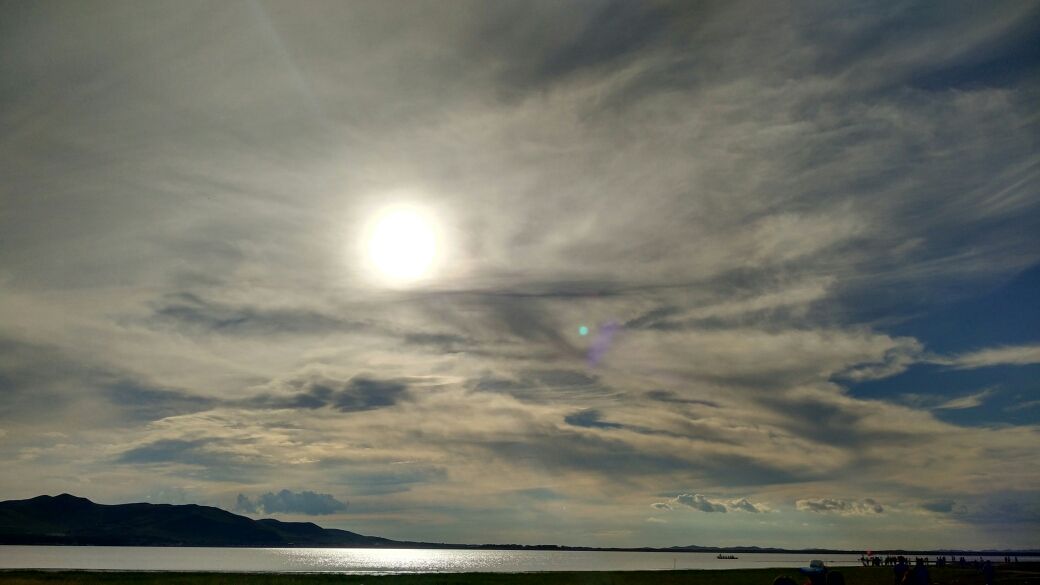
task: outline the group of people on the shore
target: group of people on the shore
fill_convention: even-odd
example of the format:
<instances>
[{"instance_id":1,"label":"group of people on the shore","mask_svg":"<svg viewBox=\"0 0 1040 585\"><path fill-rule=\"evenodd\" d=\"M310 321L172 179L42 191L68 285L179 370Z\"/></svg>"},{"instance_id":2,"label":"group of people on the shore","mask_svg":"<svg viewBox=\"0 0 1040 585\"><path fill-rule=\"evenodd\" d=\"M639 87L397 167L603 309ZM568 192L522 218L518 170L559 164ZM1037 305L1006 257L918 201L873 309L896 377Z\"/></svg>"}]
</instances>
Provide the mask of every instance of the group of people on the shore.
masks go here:
<instances>
[{"instance_id":1,"label":"group of people on the shore","mask_svg":"<svg viewBox=\"0 0 1040 585\"><path fill-rule=\"evenodd\" d=\"M973 568L981 572L987 585L993 585L995 578L995 569L992 561L980 558L969 562L963 555L958 559L953 557L939 556L932 560L927 557L917 557L913 559L901 555L884 557L876 556L865 556L860 559L864 567L893 566L894 585L930 585L931 581L928 566L930 562L936 567L957 566L961 568ZM844 575L839 571L830 571L821 561L813 560L809 567L798 570L808 577L804 585L845 585ZM780 576L773 580L773 585L798 585L795 580L787 576ZM1003 561L1007 564L1018 563L1018 557L1005 556Z\"/></svg>"},{"instance_id":2,"label":"group of people on the shore","mask_svg":"<svg viewBox=\"0 0 1040 585\"><path fill-rule=\"evenodd\" d=\"M929 585L931 581L926 562L928 558L916 558L913 567L910 566L909 561L906 557L899 556L894 567L894 585Z\"/></svg>"},{"instance_id":3,"label":"group of people on the shore","mask_svg":"<svg viewBox=\"0 0 1040 585\"><path fill-rule=\"evenodd\" d=\"M953 556L947 557L943 555L931 559L927 557L915 557L913 563L919 562L925 565L933 564L937 567L956 566L963 568L974 568L980 571L986 563L992 564L990 560L985 560L980 557L976 560L969 560L962 556L958 559ZM910 563L909 557L899 556L887 556L883 557L875 555L868 556L864 554L859 560L864 567L875 566L894 566ZM1019 563L1018 556L1004 556L1003 560L1005 564Z\"/></svg>"},{"instance_id":4,"label":"group of people on the shore","mask_svg":"<svg viewBox=\"0 0 1040 585\"><path fill-rule=\"evenodd\" d=\"M986 584L990 585L994 582L996 570L992 561L981 557L973 560L969 560L963 556L958 557L941 555L932 560L927 557L918 557L914 558L912 567L909 557L901 556L863 556L859 559L864 566L893 566L894 585L927 585L930 581L927 567L930 563L939 568L950 566L965 569L971 568L982 573ZM1017 556L1003 556L1004 564L1016 564L1020 561Z\"/></svg>"}]
</instances>

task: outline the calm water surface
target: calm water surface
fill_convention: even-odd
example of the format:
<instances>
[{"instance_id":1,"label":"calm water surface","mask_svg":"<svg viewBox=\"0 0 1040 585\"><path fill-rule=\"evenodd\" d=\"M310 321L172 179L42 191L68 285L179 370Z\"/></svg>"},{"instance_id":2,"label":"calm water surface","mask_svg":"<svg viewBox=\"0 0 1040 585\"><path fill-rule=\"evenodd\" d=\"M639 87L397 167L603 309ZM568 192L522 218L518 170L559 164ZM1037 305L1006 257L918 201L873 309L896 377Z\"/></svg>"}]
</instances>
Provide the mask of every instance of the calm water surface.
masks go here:
<instances>
[{"instance_id":1,"label":"calm water surface","mask_svg":"<svg viewBox=\"0 0 1040 585\"><path fill-rule=\"evenodd\" d=\"M858 566L858 555L740 554L738 560L717 560L714 553L688 553L569 551L455 550L436 549L262 548L111 547L0 546L0 568L253 572L332 572L355 573L583 571L696 569L791 567L807 566L811 559L819 558L831 566Z\"/></svg>"}]
</instances>

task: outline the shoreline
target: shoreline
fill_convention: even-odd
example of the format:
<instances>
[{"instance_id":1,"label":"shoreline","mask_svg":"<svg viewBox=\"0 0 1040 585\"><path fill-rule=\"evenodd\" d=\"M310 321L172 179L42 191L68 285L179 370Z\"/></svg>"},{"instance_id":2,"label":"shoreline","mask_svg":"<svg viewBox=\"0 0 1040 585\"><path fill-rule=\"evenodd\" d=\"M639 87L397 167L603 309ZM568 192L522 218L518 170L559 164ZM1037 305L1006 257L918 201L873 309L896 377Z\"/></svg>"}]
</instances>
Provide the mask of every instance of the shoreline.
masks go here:
<instances>
[{"instance_id":1,"label":"shoreline","mask_svg":"<svg viewBox=\"0 0 1040 585\"><path fill-rule=\"evenodd\" d=\"M569 546L549 544L433 544L405 542L398 546L377 546L322 544L146 544L104 543L36 542L0 542L0 546L63 546L89 548L89 546L106 549L251 549L259 550L280 549L346 549L364 551L513 551L539 553L636 553L765 555L855 555L858 561L864 551L844 551L829 549L744 549L735 546L731 549L715 549L711 548L695 549L682 548L668 549L636 548L632 549L600 548L596 546ZM944 556L948 557L983 558L1018 557L1025 562L1040 562L1040 551L918 551L882 550L872 552L874 557L898 556L927 558Z\"/></svg>"}]
</instances>

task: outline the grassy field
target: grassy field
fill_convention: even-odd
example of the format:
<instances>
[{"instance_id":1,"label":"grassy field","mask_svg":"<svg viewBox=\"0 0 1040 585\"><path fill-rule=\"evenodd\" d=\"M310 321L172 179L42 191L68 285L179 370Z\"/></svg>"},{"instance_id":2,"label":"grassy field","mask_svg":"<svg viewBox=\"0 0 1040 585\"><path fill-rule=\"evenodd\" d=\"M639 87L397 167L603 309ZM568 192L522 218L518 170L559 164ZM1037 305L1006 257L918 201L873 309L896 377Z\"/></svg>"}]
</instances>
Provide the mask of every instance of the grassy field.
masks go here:
<instances>
[{"instance_id":1,"label":"grassy field","mask_svg":"<svg viewBox=\"0 0 1040 585\"><path fill-rule=\"evenodd\" d=\"M505 585L708 585L770 585L776 576L787 574L800 583L804 581L796 571L788 569L736 569L724 570L602 572L568 572L509 574L482 573L367 576L332 574L259 574L142 572L38 571L0 571L0 583L14 585L58 584L62 583L92 585L235 585L311 585L340 584L399 585L469 585L482 584ZM847 585L893 585L892 568L871 568L855 567L840 569L844 574ZM984 585L983 576L972 570L930 568L933 585ZM1040 585L1040 566L1021 566L1014 570L1010 568L998 570L997 583L1012 585Z\"/></svg>"}]
</instances>

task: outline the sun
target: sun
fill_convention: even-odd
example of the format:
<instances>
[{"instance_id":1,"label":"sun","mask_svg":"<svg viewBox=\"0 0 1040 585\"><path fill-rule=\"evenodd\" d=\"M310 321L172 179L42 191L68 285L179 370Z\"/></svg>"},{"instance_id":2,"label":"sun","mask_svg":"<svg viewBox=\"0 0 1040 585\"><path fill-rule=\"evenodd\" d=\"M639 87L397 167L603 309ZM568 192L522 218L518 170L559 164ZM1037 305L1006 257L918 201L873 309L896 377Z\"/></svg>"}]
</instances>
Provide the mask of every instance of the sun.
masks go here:
<instances>
[{"instance_id":1,"label":"sun","mask_svg":"<svg viewBox=\"0 0 1040 585\"><path fill-rule=\"evenodd\" d=\"M400 207L386 210L376 217L368 234L367 249L368 261L376 273L386 282L397 285L413 283L429 276L438 254L438 238L436 224L432 217L421 209L408 207Z\"/></svg>"}]
</instances>

